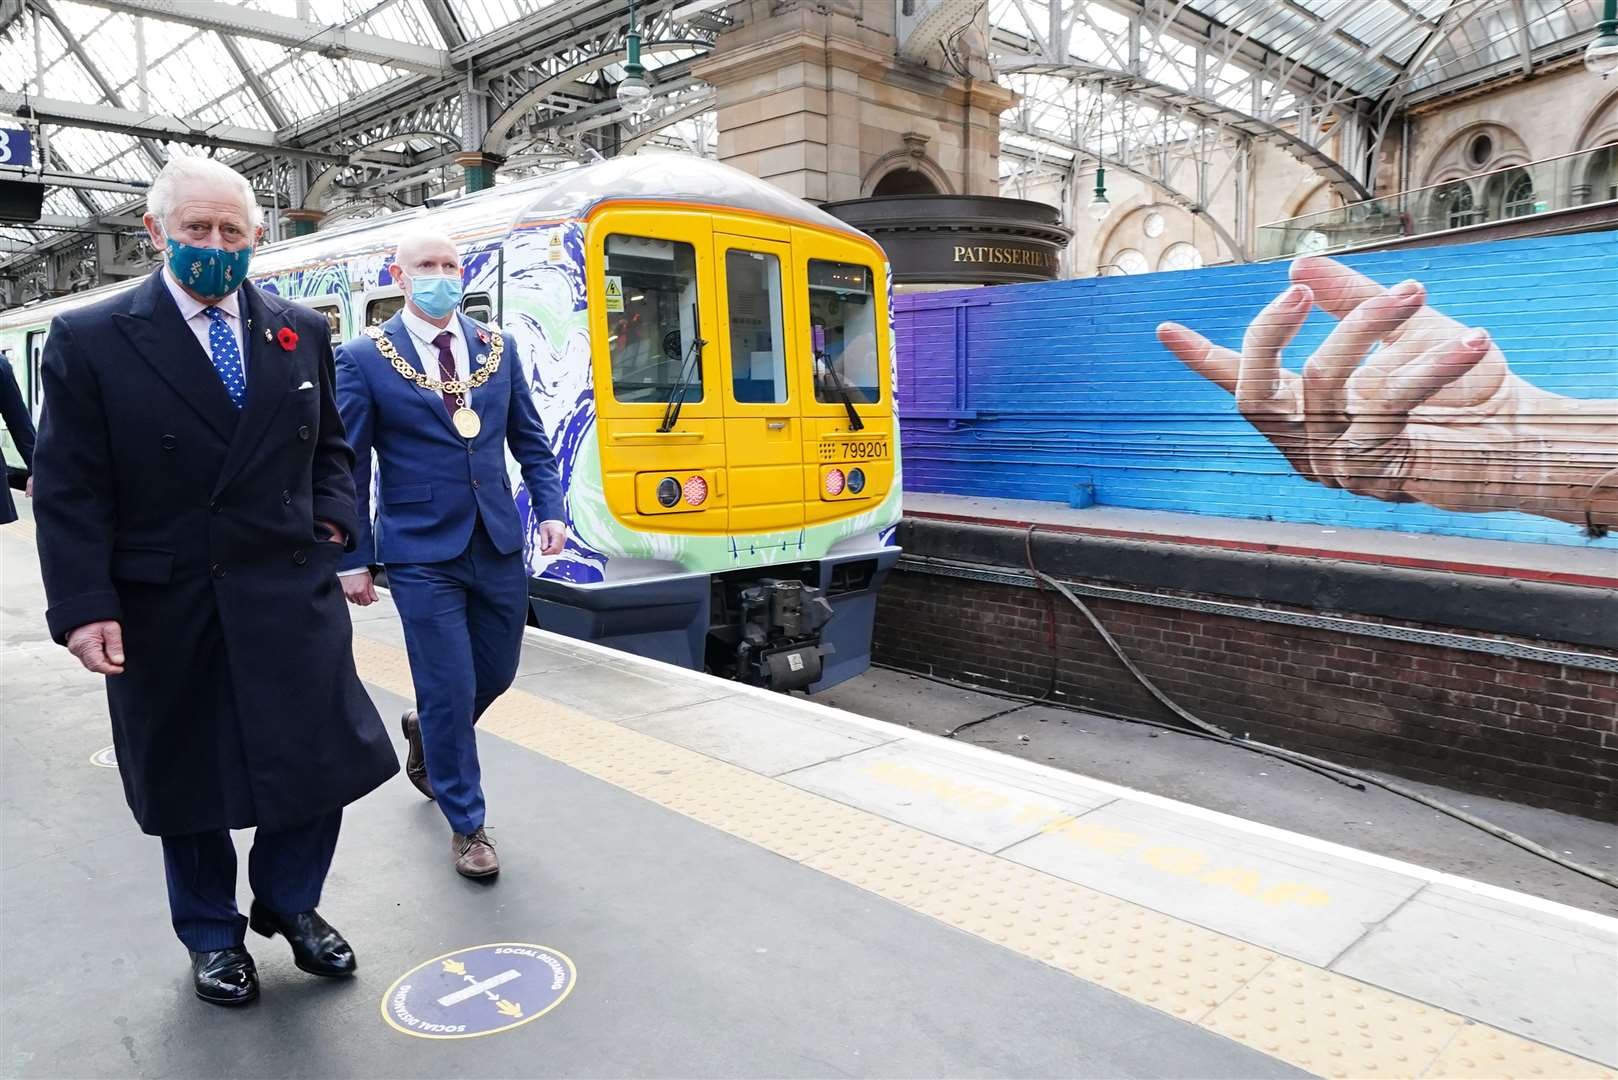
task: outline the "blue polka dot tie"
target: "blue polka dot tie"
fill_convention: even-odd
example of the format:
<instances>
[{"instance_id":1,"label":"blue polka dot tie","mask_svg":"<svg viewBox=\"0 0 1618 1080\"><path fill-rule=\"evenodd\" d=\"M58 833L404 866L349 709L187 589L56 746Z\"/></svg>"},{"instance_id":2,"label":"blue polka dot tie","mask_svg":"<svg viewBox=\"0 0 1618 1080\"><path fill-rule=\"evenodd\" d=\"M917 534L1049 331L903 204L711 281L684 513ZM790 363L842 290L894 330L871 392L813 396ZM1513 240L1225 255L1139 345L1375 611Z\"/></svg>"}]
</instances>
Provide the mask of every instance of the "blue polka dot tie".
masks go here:
<instances>
[{"instance_id":1,"label":"blue polka dot tie","mask_svg":"<svg viewBox=\"0 0 1618 1080\"><path fill-rule=\"evenodd\" d=\"M212 362L232 401L238 409L243 407L245 396L245 376L238 344L226 321L225 314L219 308L211 306L202 310L210 322L209 333L210 350Z\"/></svg>"}]
</instances>

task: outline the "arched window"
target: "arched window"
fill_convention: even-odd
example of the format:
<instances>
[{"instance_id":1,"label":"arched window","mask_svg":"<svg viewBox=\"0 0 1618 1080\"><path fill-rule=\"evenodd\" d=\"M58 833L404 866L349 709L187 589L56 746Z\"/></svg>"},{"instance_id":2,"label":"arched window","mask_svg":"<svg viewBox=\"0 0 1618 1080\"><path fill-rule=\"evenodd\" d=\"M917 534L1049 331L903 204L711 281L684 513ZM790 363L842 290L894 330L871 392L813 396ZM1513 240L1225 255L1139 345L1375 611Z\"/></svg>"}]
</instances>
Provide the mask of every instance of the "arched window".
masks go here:
<instances>
[{"instance_id":1,"label":"arched window","mask_svg":"<svg viewBox=\"0 0 1618 1080\"><path fill-rule=\"evenodd\" d=\"M1185 242L1175 242L1165 249L1159 259L1158 271L1178 271L1196 269L1203 267L1203 257L1199 250L1192 244Z\"/></svg>"},{"instance_id":2,"label":"arched window","mask_svg":"<svg viewBox=\"0 0 1618 1080\"><path fill-rule=\"evenodd\" d=\"M1532 176L1525 170L1519 170L1506 176L1501 216L1509 218L1534 214L1536 201Z\"/></svg>"},{"instance_id":3,"label":"arched window","mask_svg":"<svg viewBox=\"0 0 1618 1080\"><path fill-rule=\"evenodd\" d=\"M1574 187L1573 194L1573 204L1608 201L1618 199L1618 145L1609 145L1591 156L1584 170L1582 184Z\"/></svg>"},{"instance_id":4,"label":"arched window","mask_svg":"<svg viewBox=\"0 0 1618 1080\"><path fill-rule=\"evenodd\" d=\"M919 170L900 168L889 172L880 179L872 191L872 196L915 195L939 194L938 188L927 174Z\"/></svg>"},{"instance_id":5,"label":"arched window","mask_svg":"<svg viewBox=\"0 0 1618 1080\"><path fill-rule=\"evenodd\" d=\"M1108 276L1131 275L1150 273L1151 266L1146 256L1137 249L1126 248L1121 250L1114 255L1109 266L1104 267L1104 273Z\"/></svg>"},{"instance_id":6,"label":"arched window","mask_svg":"<svg viewBox=\"0 0 1618 1080\"><path fill-rule=\"evenodd\" d=\"M1475 208L1474 196L1470 185L1464 181L1455 181L1439 189L1434 196L1437 213L1433 216L1444 219L1447 228L1458 228L1476 223L1481 217L1481 212Z\"/></svg>"}]
</instances>

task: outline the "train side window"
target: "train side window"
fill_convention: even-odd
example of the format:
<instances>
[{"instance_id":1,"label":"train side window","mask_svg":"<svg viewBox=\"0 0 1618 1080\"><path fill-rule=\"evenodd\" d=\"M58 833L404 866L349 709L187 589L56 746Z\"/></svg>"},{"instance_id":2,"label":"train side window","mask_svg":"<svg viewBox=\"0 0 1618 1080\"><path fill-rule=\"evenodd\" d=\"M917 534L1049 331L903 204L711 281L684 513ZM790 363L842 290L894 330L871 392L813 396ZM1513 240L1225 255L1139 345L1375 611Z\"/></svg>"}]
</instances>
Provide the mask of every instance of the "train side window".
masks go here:
<instances>
[{"instance_id":1,"label":"train side window","mask_svg":"<svg viewBox=\"0 0 1618 1080\"><path fill-rule=\"evenodd\" d=\"M301 302L319 313L326 319L332 345L335 347L345 340L342 324L341 306L339 301L332 300L306 300Z\"/></svg>"},{"instance_id":2,"label":"train side window","mask_svg":"<svg viewBox=\"0 0 1618 1080\"><path fill-rule=\"evenodd\" d=\"M697 267L694 247L690 243L614 234L605 241L605 286L609 352L615 400L627 403L665 403L683 377L686 383L685 402L692 403L703 400L702 366L692 347L697 335Z\"/></svg>"},{"instance_id":3,"label":"train side window","mask_svg":"<svg viewBox=\"0 0 1618 1080\"><path fill-rule=\"evenodd\" d=\"M817 402L839 404L845 391L855 402L875 403L881 398L876 327L876 298L872 291L873 272L867 267L857 264L819 260L808 261L808 287L810 320L815 339L815 376Z\"/></svg>"},{"instance_id":4,"label":"train side window","mask_svg":"<svg viewBox=\"0 0 1618 1080\"><path fill-rule=\"evenodd\" d=\"M31 407L37 412L42 396L41 362L47 334L47 330L38 330L27 333L26 344L29 386L28 391Z\"/></svg>"},{"instance_id":5,"label":"train side window","mask_svg":"<svg viewBox=\"0 0 1618 1080\"><path fill-rule=\"evenodd\" d=\"M783 304L780 261L772 254L733 249L726 253L727 297L734 400L740 403L785 403L788 399L788 382L784 347Z\"/></svg>"},{"instance_id":6,"label":"train side window","mask_svg":"<svg viewBox=\"0 0 1618 1080\"><path fill-rule=\"evenodd\" d=\"M461 311L470 318L478 322L486 324L492 323L494 319L494 309L491 296L487 293L473 293L465 296L461 304Z\"/></svg>"},{"instance_id":7,"label":"train side window","mask_svg":"<svg viewBox=\"0 0 1618 1080\"><path fill-rule=\"evenodd\" d=\"M375 326L383 324L404 308L405 301L402 295L376 298L367 303L366 314L366 326Z\"/></svg>"}]
</instances>

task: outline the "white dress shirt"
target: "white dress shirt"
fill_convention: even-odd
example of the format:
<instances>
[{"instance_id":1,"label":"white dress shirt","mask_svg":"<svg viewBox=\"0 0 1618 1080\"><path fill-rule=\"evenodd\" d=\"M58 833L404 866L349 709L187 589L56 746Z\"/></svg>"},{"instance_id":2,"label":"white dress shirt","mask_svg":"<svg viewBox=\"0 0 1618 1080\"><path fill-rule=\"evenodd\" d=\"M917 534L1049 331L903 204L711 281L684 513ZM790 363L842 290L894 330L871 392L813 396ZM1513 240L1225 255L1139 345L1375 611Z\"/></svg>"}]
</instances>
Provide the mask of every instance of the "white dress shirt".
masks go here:
<instances>
[{"instance_id":1,"label":"white dress shirt","mask_svg":"<svg viewBox=\"0 0 1618 1080\"><path fill-rule=\"evenodd\" d=\"M448 332L451 336L451 349L457 378L465 382L470 376L468 344L463 333L458 311L452 316L448 325L441 329L417 315L407 306L401 310L402 321L414 344L427 373L432 379L438 379L440 375L438 359L439 352L434 340L441 333ZM469 390L465 397L469 407L471 395Z\"/></svg>"},{"instance_id":2,"label":"white dress shirt","mask_svg":"<svg viewBox=\"0 0 1618 1080\"><path fill-rule=\"evenodd\" d=\"M203 312L206 307L216 307L225 315L225 323L235 338L245 377L248 351L245 345L243 327L240 311L239 290L210 303L196 299L183 289L166 264L162 272L164 282L179 309L182 318L199 343L205 355L212 359L212 350L209 337L212 323Z\"/></svg>"}]
</instances>

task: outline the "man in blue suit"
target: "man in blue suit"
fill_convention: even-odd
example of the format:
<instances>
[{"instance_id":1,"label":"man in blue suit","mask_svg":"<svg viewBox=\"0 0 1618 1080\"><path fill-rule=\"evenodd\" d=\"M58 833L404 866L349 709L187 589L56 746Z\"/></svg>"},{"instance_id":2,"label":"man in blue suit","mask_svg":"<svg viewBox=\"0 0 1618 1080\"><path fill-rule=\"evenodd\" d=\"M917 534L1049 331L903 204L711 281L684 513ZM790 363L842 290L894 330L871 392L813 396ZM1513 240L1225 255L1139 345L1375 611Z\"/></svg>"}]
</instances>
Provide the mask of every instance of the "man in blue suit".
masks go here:
<instances>
[{"instance_id":1,"label":"man in blue suit","mask_svg":"<svg viewBox=\"0 0 1618 1080\"><path fill-rule=\"evenodd\" d=\"M459 313L462 278L458 252L449 236L424 232L403 238L389 270L407 296L401 313L337 350L337 399L356 458L358 544L339 569L349 602L365 606L376 599L369 564L384 563L405 634L417 704L401 721L410 749L405 772L423 794L436 799L451 828L455 870L470 878L489 878L500 866L484 828L485 808L473 725L515 677L528 604L523 531L514 505L506 462L507 447L518 463L536 516L542 555L560 554L565 540L560 475L518 358L505 336ZM371 450L381 462L374 551L369 504Z\"/></svg>"}]
</instances>

